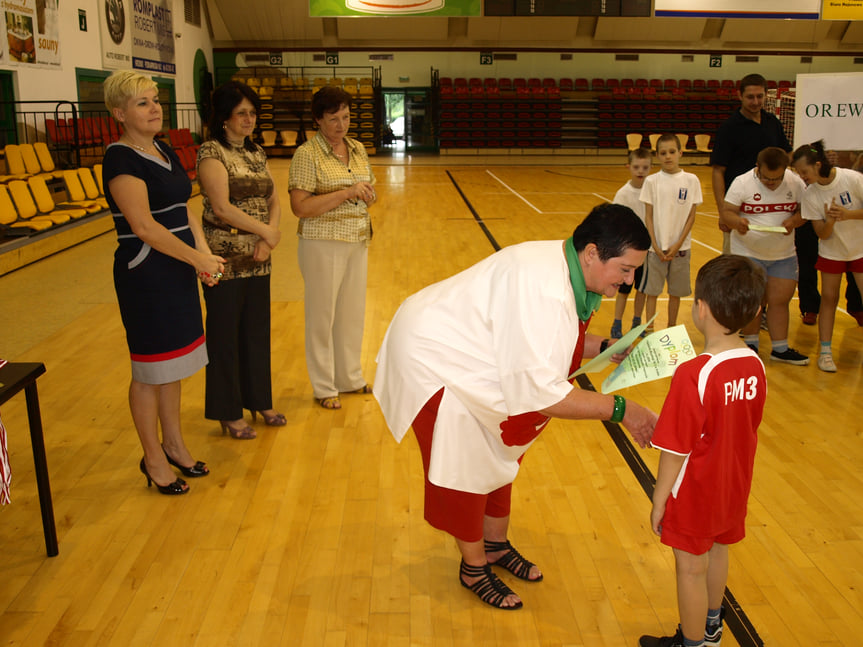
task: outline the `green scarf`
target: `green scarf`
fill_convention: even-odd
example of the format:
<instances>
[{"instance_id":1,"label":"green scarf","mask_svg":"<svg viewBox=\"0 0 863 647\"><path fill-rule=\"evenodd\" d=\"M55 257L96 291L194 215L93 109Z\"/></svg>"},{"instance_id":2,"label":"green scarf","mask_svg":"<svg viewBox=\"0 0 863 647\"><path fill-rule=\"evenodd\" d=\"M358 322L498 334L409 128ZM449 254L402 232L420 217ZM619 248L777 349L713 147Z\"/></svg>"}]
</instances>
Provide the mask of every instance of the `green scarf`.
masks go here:
<instances>
[{"instance_id":1,"label":"green scarf","mask_svg":"<svg viewBox=\"0 0 863 647\"><path fill-rule=\"evenodd\" d=\"M588 320L591 316L600 306L602 295L587 290L582 269L571 236L565 240L565 255L569 270L570 279L575 299L578 317L583 322Z\"/></svg>"}]
</instances>

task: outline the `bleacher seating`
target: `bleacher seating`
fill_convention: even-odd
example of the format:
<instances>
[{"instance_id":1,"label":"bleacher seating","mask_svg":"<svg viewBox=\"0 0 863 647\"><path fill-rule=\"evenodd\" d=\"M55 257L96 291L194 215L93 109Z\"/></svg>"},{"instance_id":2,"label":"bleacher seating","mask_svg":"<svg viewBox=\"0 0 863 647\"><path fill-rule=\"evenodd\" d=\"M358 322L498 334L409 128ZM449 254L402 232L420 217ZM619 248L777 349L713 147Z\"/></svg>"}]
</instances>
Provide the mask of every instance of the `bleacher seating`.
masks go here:
<instances>
[{"instance_id":1,"label":"bleacher seating","mask_svg":"<svg viewBox=\"0 0 863 647\"><path fill-rule=\"evenodd\" d=\"M8 187L11 197L19 216L19 220L24 220L32 222L45 221L50 222L52 226L69 222L71 219L71 215L57 212L54 210L44 213L40 213L39 209L31 192L27 182L20 180L16 180L9 183Z\"/></svg>"},{"instance_id":2,"label":"bleacher seating","mask_svg":"<svg viewBox=\"0 0 863 647\"><path fill-rule=\"evenodd\" d=\"M37 176L28 179L28 187L33 197L40 214L48 215L54 213L74 219L81 218L89 214L86 208L64 202L57 203L54 198L44 179ZM107 209L107 202L104 202L104 208Z\"/></svg>"},{"instance_id":3,"label":"bleacher seating","mask_svg":"<svg viewBox=\"0 0 863 647\"><path fill-rule=\"evenodd\" d=\"M29 218L23 218L19 216L19 213L11 197L9 187L4 184L0 184L0 224L5 235L26 235L32 232L45 230L54 226L54 222L48 219L36 217L35 211Z\"/></svg>"}]
</instances>

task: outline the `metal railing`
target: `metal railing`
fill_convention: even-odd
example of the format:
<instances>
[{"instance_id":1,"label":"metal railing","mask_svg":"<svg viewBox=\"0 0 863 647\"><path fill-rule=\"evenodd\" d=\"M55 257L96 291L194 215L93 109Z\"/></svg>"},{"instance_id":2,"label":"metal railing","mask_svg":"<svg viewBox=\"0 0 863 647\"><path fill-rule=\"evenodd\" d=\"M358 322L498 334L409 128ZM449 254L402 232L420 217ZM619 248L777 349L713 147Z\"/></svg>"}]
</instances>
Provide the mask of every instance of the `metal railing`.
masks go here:
<instances>
[{"instance_id":1,"label":"metal railing","mask_svg":"<svg viewBox=\"0 0 863 647\"><path fill-rule=\"evenodd\" d=\"M90 165L91 160L100 161L106 146L119 138L122 131L103 104L95 102L75 102L64 100L45 100L41 101L0 101L0 147L10 144L45 142L52 151L58 166L71 168ZM171 129L188 129L199 142L204 138L203 125L196 104L192 103L163 104L164 117L163 130L165 134Z\"/></svg>"}]
</instances>

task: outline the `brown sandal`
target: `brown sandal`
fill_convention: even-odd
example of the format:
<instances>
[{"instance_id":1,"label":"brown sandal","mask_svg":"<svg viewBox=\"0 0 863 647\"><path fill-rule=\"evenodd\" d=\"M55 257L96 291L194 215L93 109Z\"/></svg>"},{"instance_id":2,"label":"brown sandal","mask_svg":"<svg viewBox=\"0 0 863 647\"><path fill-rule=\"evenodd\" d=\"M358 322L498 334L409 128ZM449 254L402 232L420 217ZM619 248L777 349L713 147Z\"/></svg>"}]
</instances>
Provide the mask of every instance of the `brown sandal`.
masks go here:
<instances>
[{"instance_id":1,"label":"brown sandal","mask_svg":"<svg viewBox=\"0 0 863 647\"><path fill-rule=\"evenodd\" d=\"M367 384L362 387L358 389L350 392L356 394L372 394L373 390L372 385Z\"/></svg>"},{"instance_id":2,"label":"brown sandal","mask_svg":"<svg viewBox=\"0 0 863 647\"><path fill-rule=\"evenodd\" d=\"M254 429L243 421L244 427L239 429L231 426L228 421L220 421L223 436L228 432L233 439L256 439L256 433Z\"/></svg>"},{"instance_id":3,"label":"brown sandal","mask_svg":"<svg viewBox=\"0 0 863 647\"><path fill-rule=\"evenodd\" d=\"M317 398L315 399L322 408L330 410L334 410L341 409L341 404L339 396L329 396L331 397Z\"/></svg>"}]
</instances>

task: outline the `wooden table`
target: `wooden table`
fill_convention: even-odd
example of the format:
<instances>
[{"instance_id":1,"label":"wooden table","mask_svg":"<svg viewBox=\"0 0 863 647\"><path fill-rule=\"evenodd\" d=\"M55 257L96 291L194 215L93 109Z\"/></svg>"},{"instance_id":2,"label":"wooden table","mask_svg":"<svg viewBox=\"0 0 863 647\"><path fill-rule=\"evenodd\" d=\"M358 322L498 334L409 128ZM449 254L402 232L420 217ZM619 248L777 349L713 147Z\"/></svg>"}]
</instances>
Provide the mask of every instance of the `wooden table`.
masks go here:
<instances>
[{"instance_id":1,"label":"wooden table","mask_svg":"<svg viewBox=\"0 0 863 647\"><path fill-rule=\"evenodd\" d=\"M36 382L37 378L46 372L44 364L40 363L9 363L0 368L0 406L22 390L25 394L30 432L46 547L48 556L53 557L59 553L50 487L41 417Z\"/></svg>"}]
</instances>

